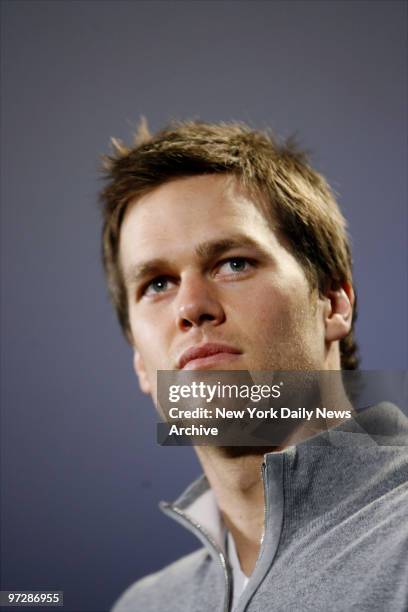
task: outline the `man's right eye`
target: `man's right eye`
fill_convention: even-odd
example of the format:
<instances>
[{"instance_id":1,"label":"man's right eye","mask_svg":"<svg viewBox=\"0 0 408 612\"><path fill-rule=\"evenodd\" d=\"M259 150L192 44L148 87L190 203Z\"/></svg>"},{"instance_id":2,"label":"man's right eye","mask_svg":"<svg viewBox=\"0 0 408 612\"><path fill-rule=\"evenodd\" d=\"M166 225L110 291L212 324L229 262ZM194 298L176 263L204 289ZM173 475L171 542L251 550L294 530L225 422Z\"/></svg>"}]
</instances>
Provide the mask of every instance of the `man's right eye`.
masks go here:
<instances>
[{"instance_id":1,"label":"man's right eye","mask_svg":"<svg viewBox=\"0 0 408 612\"><path fill-rule=\"evenodd\" d=\"M148 283L144 288L142 292L144 296L153 296L167 291L173 284L170 278L166 276L159 276Z\"/></svg>"}]
</instances>

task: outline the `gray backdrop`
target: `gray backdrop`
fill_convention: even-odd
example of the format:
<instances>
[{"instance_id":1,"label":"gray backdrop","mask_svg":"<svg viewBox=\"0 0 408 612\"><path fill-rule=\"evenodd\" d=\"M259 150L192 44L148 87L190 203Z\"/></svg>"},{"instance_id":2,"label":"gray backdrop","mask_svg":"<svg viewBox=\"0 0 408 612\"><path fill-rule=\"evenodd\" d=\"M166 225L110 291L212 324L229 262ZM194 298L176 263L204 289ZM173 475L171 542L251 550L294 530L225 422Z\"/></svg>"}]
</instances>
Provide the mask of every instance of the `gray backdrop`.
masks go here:
<instances>
[{"instance_id":1,"label":"gray backdrop","mask_svg":"<svg viewBox=\"0 0 408 612\"><path fill-rule=\"evenodd\" d=\"M407 368L407 270L406 166L407 162L406 3L402 2L346 2L99 2L3 2L2 7L2 294L2 424L2 535L2 589L64 589L67 610L106 610L129 582L166 564L198 544L155 509L159 499L172 499L200 471L192 449L156 447L152 404L139 393L131 365L131 354L120 334L106 294L99 258L100 222L95 202L100 184L97 171L99 153L106 152L110 136L127 138L141 113L147 116L153 130L175 117L246 121L255 127L271 126L282 137L297 131L301 142L314 152L314 163L329 177L349 221L354 245L356 283L361 301L358 334L365 368Z\"/></svg>"}]
</instances>

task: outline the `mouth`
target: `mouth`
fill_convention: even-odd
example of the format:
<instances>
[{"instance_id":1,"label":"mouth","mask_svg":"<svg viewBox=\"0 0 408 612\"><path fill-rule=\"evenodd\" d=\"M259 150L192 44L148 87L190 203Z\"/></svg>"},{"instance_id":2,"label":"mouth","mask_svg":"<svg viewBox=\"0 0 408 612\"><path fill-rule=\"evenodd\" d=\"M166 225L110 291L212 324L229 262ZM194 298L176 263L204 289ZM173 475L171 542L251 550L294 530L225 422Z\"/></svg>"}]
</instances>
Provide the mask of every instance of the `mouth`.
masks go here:
<instances>
[{"instance_id":1,"label":"mouth","mask_svg":"<svg viewBox=\"0 0 408 612\"><path fill-rule=\"evenodd\" d=\"M238 349L229 345L218 343L207 343L200 346L191 347L184 352L180 357L178 365L179 369L190 370L197 370L211 368L223 363L224 362L233 360L242 354Z\"/></svg>"}]
</instances>

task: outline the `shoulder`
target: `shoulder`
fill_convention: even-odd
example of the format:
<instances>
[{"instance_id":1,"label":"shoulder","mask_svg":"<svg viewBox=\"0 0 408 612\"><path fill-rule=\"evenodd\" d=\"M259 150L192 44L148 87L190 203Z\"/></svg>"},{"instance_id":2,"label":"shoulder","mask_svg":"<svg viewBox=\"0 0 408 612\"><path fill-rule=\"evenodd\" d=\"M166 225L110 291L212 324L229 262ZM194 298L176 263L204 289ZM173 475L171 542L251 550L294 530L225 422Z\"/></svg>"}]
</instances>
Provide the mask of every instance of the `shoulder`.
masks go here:
<instances>
[{"instance_id":1,"label":"shoulder","mask_svg":"<svg viewBox=\"0 0 408 612\"><path fill-rule=\"evenodd\" d=\"M161 610L175 610L180 609L178 600L186 602L186 588L188 584L193 588L195 583L201 583L211 564L211 557L206 549L202 548L169 565L157 572L149 575L132 584L121 596L112 608L112 612L130 612L141 611L145 612Z\"/></svg>"}]
</instances>

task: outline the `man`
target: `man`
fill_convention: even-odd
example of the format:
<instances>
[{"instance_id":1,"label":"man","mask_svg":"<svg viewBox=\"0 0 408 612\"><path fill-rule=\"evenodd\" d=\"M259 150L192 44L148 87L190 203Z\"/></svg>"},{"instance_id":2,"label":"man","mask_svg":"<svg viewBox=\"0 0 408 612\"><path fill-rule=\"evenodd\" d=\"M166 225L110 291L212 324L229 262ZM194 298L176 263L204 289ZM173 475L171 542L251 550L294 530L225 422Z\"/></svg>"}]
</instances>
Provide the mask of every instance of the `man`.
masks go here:
<instances>
[{"instance_id":1,"label":"man","mask_svg":"<svg viewBox=\"0 0 408 612\"><path fill-rule=\"evenodd\" d=\"M134 350L134 367L141 389L157 401L156 374L158 370L334 371L355 369L358 363L353 332L355 309L350 250L343 218L328 185L293 144L279 145L272 137L238 124L177 123L151 137L143 123L132 149L114 140L115 154L106 159L107 184L102 194L104 219L103 259L110 292L123 331ZM205 547L133 585L115 605L115 612L145 611L266 610L408 610L407 497L407 455L405 446L354 443L356 431L365 439L364 430L334 431L332 441L323 434L313 437L303 424L291 430L281 445L267 449L200 446L196 448L205 476L195 483L173 504L162 504L164 512L195 533ZM400 429L407 429L403 416L394 406L385 407ZM374 407L374 421L381 426L384 406ZM350 405L344 392L340 402Z\"/></svg>"}]
</instances>

